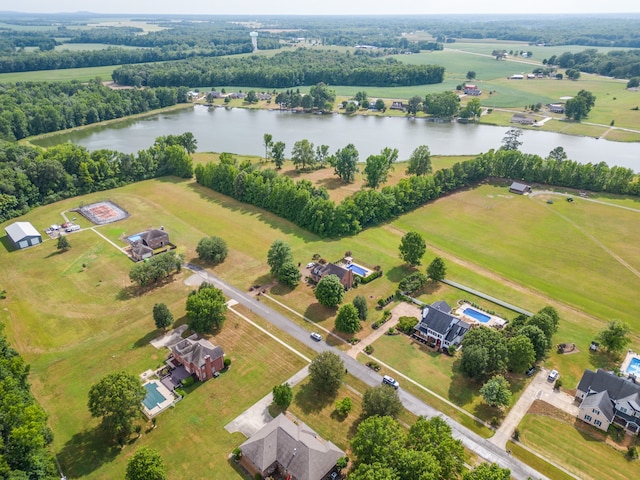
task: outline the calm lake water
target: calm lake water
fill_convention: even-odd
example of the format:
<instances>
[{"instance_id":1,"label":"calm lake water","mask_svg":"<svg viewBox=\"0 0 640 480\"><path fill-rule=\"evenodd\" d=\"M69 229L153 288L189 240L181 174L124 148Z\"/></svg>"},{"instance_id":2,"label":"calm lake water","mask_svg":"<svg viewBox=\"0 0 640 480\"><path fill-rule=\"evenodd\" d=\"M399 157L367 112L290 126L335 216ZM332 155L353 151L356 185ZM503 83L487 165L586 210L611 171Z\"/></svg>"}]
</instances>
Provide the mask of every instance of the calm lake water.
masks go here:
<instances>
[{"instance_id":1,"label":"calm lake water","mask_svg":"<svg viewBox=\"0 0 640 480\"><path fill-rule=\"evenodd\" d=\"M264 155L263 133L271 133L275 141L285 141L287 158L295 142L305 138L316 145L327 144L332 152L350 143L354 144L359 152L361 161L385 147L398 148L400 160L406 160L418 145L427 145L432 154L443 155L476 154L499 148L508 127L453 123L441 124L427 122L423 119L334 115L316 115L260 110L213 108L197 106L191 109L177 111L56 136L37 142L44 147L69 141L93 150L105 148L131 153L150 147L158 136L191 131L198 140L198 151L229 152L239 154ZM624 143L532 130L523 130L521 151L546 157L551 150L559 146L564 148L570 159L583 163L606 161L610 166L617 165L640 171L640 143Z\"/></svg>"}]
</instances>

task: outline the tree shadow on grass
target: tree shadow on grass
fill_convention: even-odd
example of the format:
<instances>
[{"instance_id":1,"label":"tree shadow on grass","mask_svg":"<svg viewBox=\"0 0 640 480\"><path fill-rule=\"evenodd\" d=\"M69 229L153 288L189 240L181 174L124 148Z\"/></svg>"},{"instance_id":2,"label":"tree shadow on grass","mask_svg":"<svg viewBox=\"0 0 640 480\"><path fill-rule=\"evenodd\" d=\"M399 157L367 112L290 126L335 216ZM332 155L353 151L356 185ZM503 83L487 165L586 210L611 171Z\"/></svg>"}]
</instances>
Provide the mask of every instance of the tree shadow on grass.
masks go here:
<instances>
[{"instance_id":1,"label":"tree shadow on grass","mask_svg":"<svg viewBox=\"0 0 640 480\"><path fill-rule=\"evenodd\" d=\"M105 438L100 427L83 431L75 434L62 448L58 454L58 458L61 464L63 471L68 478L80 478L88 475L99 468L104 464L112 462L121 451L120 447L112 445Z\"/></svg>"},{"instance_id":2,"label":"tree shadow on grass","mask_svg":"<svg viewBox=\"0 0 640 480\"><path fill-rule=\"evenodd\" d=\"M320 393L315 389L314 389L310 383L303 384L296 394L294 400L297 406L306 414L316 413L320 411L335 400L336 395L329 395L324 393Z\"/></svg>"},{"instance_id":3,"label":"tree shadow on grass","mask_svg":"<svg viewBox=\"0 0 640 480\"><path fill-rule=\"evenodd\" d=\"M452 369L454 375L450 384L448 395L449 400L457 405L466 405L471 403L474 398L474 392L477 392L481 386L481 383L468 378L463 375L460 369L460 360L458 357L453 364ZM430 355L442 355L442 353L430 352Z\"/></svg>"},{"instance_id":4,"label":"tree shadow on grass","mask_svg":"<svg viewBox=\"0 0 640 480\"><path fill-rule=\"evenodd\" d=\"M143 347L149 344L151 340L162 335L164 333L160 330L152 330L142 337L133 343L134 348L138 348Z\"/></svg>"},{"instance_id":5,"label":"tree shadow on grass","mask_svg":"<svg viewBox=\"0 0 640 480\"><path fill-rule=\"evenodd\" d=\"M410 274L414 272L414 270L405 265L399 265L385 271L384 276L390 281L394 283L398 283L405 277Z\"/></svg>"},{"instance_id":6,"label":"tree shadow on grass","mask_svg":"<svg viewBox=\"0 0 640 480\"><path fill-rule=\"evenodd\" d=\"M601 351L597 351L589 350L590 362L594 368L598 368L609 371L613 371L620 366L620 358L616 355L614 355L608 352Z\"/></svg>"},{"instance_id":7,"label":"tree shadow on grass","mask_svg":"<svg viewBox=\"0 0 640 480\"><path fill-rule=\"evenodd\" d=\"M336 314L335 308L326 307L317 302L308 306L304 313L305 317L315 322L321 322L326 320L330 318Z\"/></svg>"}]
</instances>

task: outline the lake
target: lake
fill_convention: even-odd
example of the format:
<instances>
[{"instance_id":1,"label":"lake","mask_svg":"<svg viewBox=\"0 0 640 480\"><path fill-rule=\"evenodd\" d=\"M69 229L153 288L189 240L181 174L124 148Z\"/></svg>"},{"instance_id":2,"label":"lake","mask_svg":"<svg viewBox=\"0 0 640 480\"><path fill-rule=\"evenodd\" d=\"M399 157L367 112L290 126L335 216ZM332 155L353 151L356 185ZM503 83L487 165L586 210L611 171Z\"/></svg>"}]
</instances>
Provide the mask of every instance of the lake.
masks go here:
<instances>
[{"instance_id":1,"label":"lake","mask_svg":"<svg viewBox=\"0 0 640 480\"><path fill-rule=\"evenodd\" d=\"M264 156L263 134L271 133L274 141L285 141L287 158L295 142L305 138L317 145L328 144L331 152L352 142L359 152L361 161L385 147L398 148L400 160L406 160L417 146L427 145L433 155L455 155L476 154L499 148L508 127L469 124L428 122L423 119L392 117L332 115L318 115L262 110L215 108L194 105L194 108L176 111L58 135L34 142L45 147L69 141L93 150L105 148L131 153L148 148L158 136L192 131L198 142L198 151L227 152L242 154ZM583 163L597 163L604 161L611 166L617 165L640 170L640 143L625 143L533 130L523 130L521 151L546 157L555 147L562 146L570 159Z\"/></svg>"}]
</instances>

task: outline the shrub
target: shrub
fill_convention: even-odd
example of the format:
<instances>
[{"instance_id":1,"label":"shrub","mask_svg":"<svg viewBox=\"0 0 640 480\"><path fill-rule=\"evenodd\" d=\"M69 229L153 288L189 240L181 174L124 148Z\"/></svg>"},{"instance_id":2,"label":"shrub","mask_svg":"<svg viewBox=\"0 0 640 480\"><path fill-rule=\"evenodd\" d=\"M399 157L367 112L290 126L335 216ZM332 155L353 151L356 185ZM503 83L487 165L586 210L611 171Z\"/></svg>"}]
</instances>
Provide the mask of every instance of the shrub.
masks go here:
<instances>
[{"instance_id":1,"label":"shrub","mask_svg":"<svg viewBox=\"0 0 640 480\"><path fill-rule=\"evenodd\" d=\"M346 397L336 402L335 407L337 412L340 416L344 417L348 415L352 409L353 405L351 398Z\"/></svg>"},{"instance_id":2,"label":"shrub","mask_svg":"<svg viewBox=\"0 0 640 480\"><path fill-rule=\"evenodd\" d=\"M239 461L242 456L242 452L240 448L238 447L237 447L233 449L232 454L235 461Z\"/></svg>"},{"instance_id":3,"label":"shrub","mask_svg":"<svg viewBox=\"0 0 640 480\"><path fill-rule=\"evenodd\" d=\"M181 381L181 383L183 387L187 387L193 384L194 384L195 380L192 376L189 376Z\"/></svg>"},{"instance_id":4,"label":"shrub","mask_svg":"<svg viewBox=\"0 0 640 480\"><path fill-rule=\"evenodd\" d=\"M557 379L554 385L554 389L558 390L562 388L563 385L562 380L563 379L559 379L561 378Z\"/></svg>"},{"instance_id":5,"label":"shrub","mask_svg":"<svg viewBox=\"0 0 640 480\"><path fill-rule=\"evenodd\" d=\"M372 329L378 329L381 323L378 321L372 323Z\"/></svg>"},{"instance_id":6,"label":"shrub","mask_svg":"<svg viewBox=\"0 0 640 480\"><path fill-rule=\"evenodd\" d=\"M407 276L400 281L399 286L401 290L407 293L412 293L421 290L428 282L427 276L420 272L416 272Z\"/></svg>"},{"instance_id":7,"label":"shrub","mask_svg":"<svg viewBox=\"0 0 640 480\"><path fill-rule=\"evenodd\" d=\"M635 446L629 446L626 454L627 458L632 459L637 459L639 455L638 454L637 447Z\"/></svg>"},{"instance_id":8,"label":"shrub","mask_svg":"<svg viewBox=\"0 0 640 480\"><path fill-rule=\"evenodd\" d=\"M414 328L418 322L417 318L410 316L404 316L399 319L397 326L398 330L399 330L406 334L410 334L413 332Z\"/></svg>"},{"instance_id":9,"label":"shrub","mask_svg":"<svg viewBox=\"0 0 640 480\"><path fill-rule=\"evenodd\" d=\"M520 437L520 434L519 429L515 428L512 437L514 441L519 441Z\"/></svg>"},{"instance_id":10,"label":"shrub","mask_svg":"<svg viewBox=\"0 0 640 480\"><path fill-rule=\"evenodd\" d=\"M372 273L366 277L361 278L360 283L364 285L369 283L374 280L382 276L382 270L377 270Z\"/></svg>"},{"instance_id":11,"label":"shrub","mask_svg":"<svg viewBox=\"0 0 640 480\"><path fill-rule=\"evenodd\" d=\"M226 357L224 359L224 367L227 368L231 365L232 362L230 358Z\"/></svg>"},{"instance_id":12,"label":"shrub","mask_svg":"<svg viewBox=\"0 0 640 480\"><path fill-rule=\"evenodd\" d=\"M373 349L374 350L372 345L368 345L364 348L364 352L369 355L373 353Z\"/></svg>"},{"instance_id":13,"label":"shrub","mask_svg":"<svg viewBox=\"0 0 640 480\"><path fill-rule=\"evenodd\" d=\"M399 333L394 327L390 327L387 332L388 335L397 335Z\"/></svg>"}]
</instances>

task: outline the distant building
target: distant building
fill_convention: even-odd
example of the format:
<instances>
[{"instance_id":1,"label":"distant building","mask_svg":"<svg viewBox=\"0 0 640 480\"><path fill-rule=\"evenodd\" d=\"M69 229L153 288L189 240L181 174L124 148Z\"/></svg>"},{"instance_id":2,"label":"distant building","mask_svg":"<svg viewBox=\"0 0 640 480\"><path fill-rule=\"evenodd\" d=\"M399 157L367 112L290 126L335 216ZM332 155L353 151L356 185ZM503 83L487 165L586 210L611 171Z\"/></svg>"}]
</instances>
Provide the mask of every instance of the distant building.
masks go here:
<instances>
[{"instance_id":1,"label":"distant building","mask_svg":"<svg viewBox=\"0 0 640 480\"><path fill-rule=\"evenodd\" d=\"M147 231L140 234L140 240L142 244L149 247L154 250L169 245L169 236L167 232L163 230L157 229L152 229Z\"/></svg>"},{"instance_id":2,"label":"distant building","mask_svg":"<svg viewBox=\"0 0 640 480\"><path fill-rule=\"evenodd\" d=\"M465 94L473 96L479 96L483 93L482 92L477 86L478 85L470 84L465 84L463 91L464 93Z\"/></svg>"},{"instance_id":3,"label":"distant building","mask_svg":"<svg viewBox=\"0 0 640 480\"><path fill-rule=\"evenodd\" d=\"M531 187L528 185L517 182L514 181L511 185L508 192L523 195L527 194L531 192Z\"/></svg>"},{"instance_id":4,"label":"distant building","mask_svg":"<svg viewBox=\"0 0 640 480\"><path fill-rule=\"evenodd\" d=\"M514 74L509 77L509 79L521 80L524 79L524 75L520 74Z\"/></svg>"},{"instance_id":5,"label":"distant building","mask_svg":"<svg viewBox=\"0 0 640 480\"><path fill-rule=\"evenodd\" d=\"M511 123L515 123L525 125L532 125L536 121L534 117L520 113L515 113L512 117L510 121Z\"/></svg>"},{"instance_id":6,"label":"distant building","mask_svg":"<svg viewBox=\"0 0 640 480\"><path fill-rule=\"evenodd\" d=\"M548 108L550 112L562 114L565 113L565 106L562 104L548 104Z\"/></svg>"},{"instance_id":7,"label":"distant building","mask_svg":"<svg viewBox=\"0 0 640 480\"><path fill-rule=\"evenodd\" d=\"M41 235L31 223L27 222L16 222L4 228L9 239L16 249L22 249L42 243L42 239Z\"/></svg>"},{"instance_id":8,"label":"distant building","mask_svg":"<svg viewBox=\"0 0 640 480\"><path fill-rule=\"evenodd\" d=\"M391 107L389 107L393 110L400 110L404 111L406 108L403 103L402 101L393 101Z\"/></svg>"}]
</instances>

